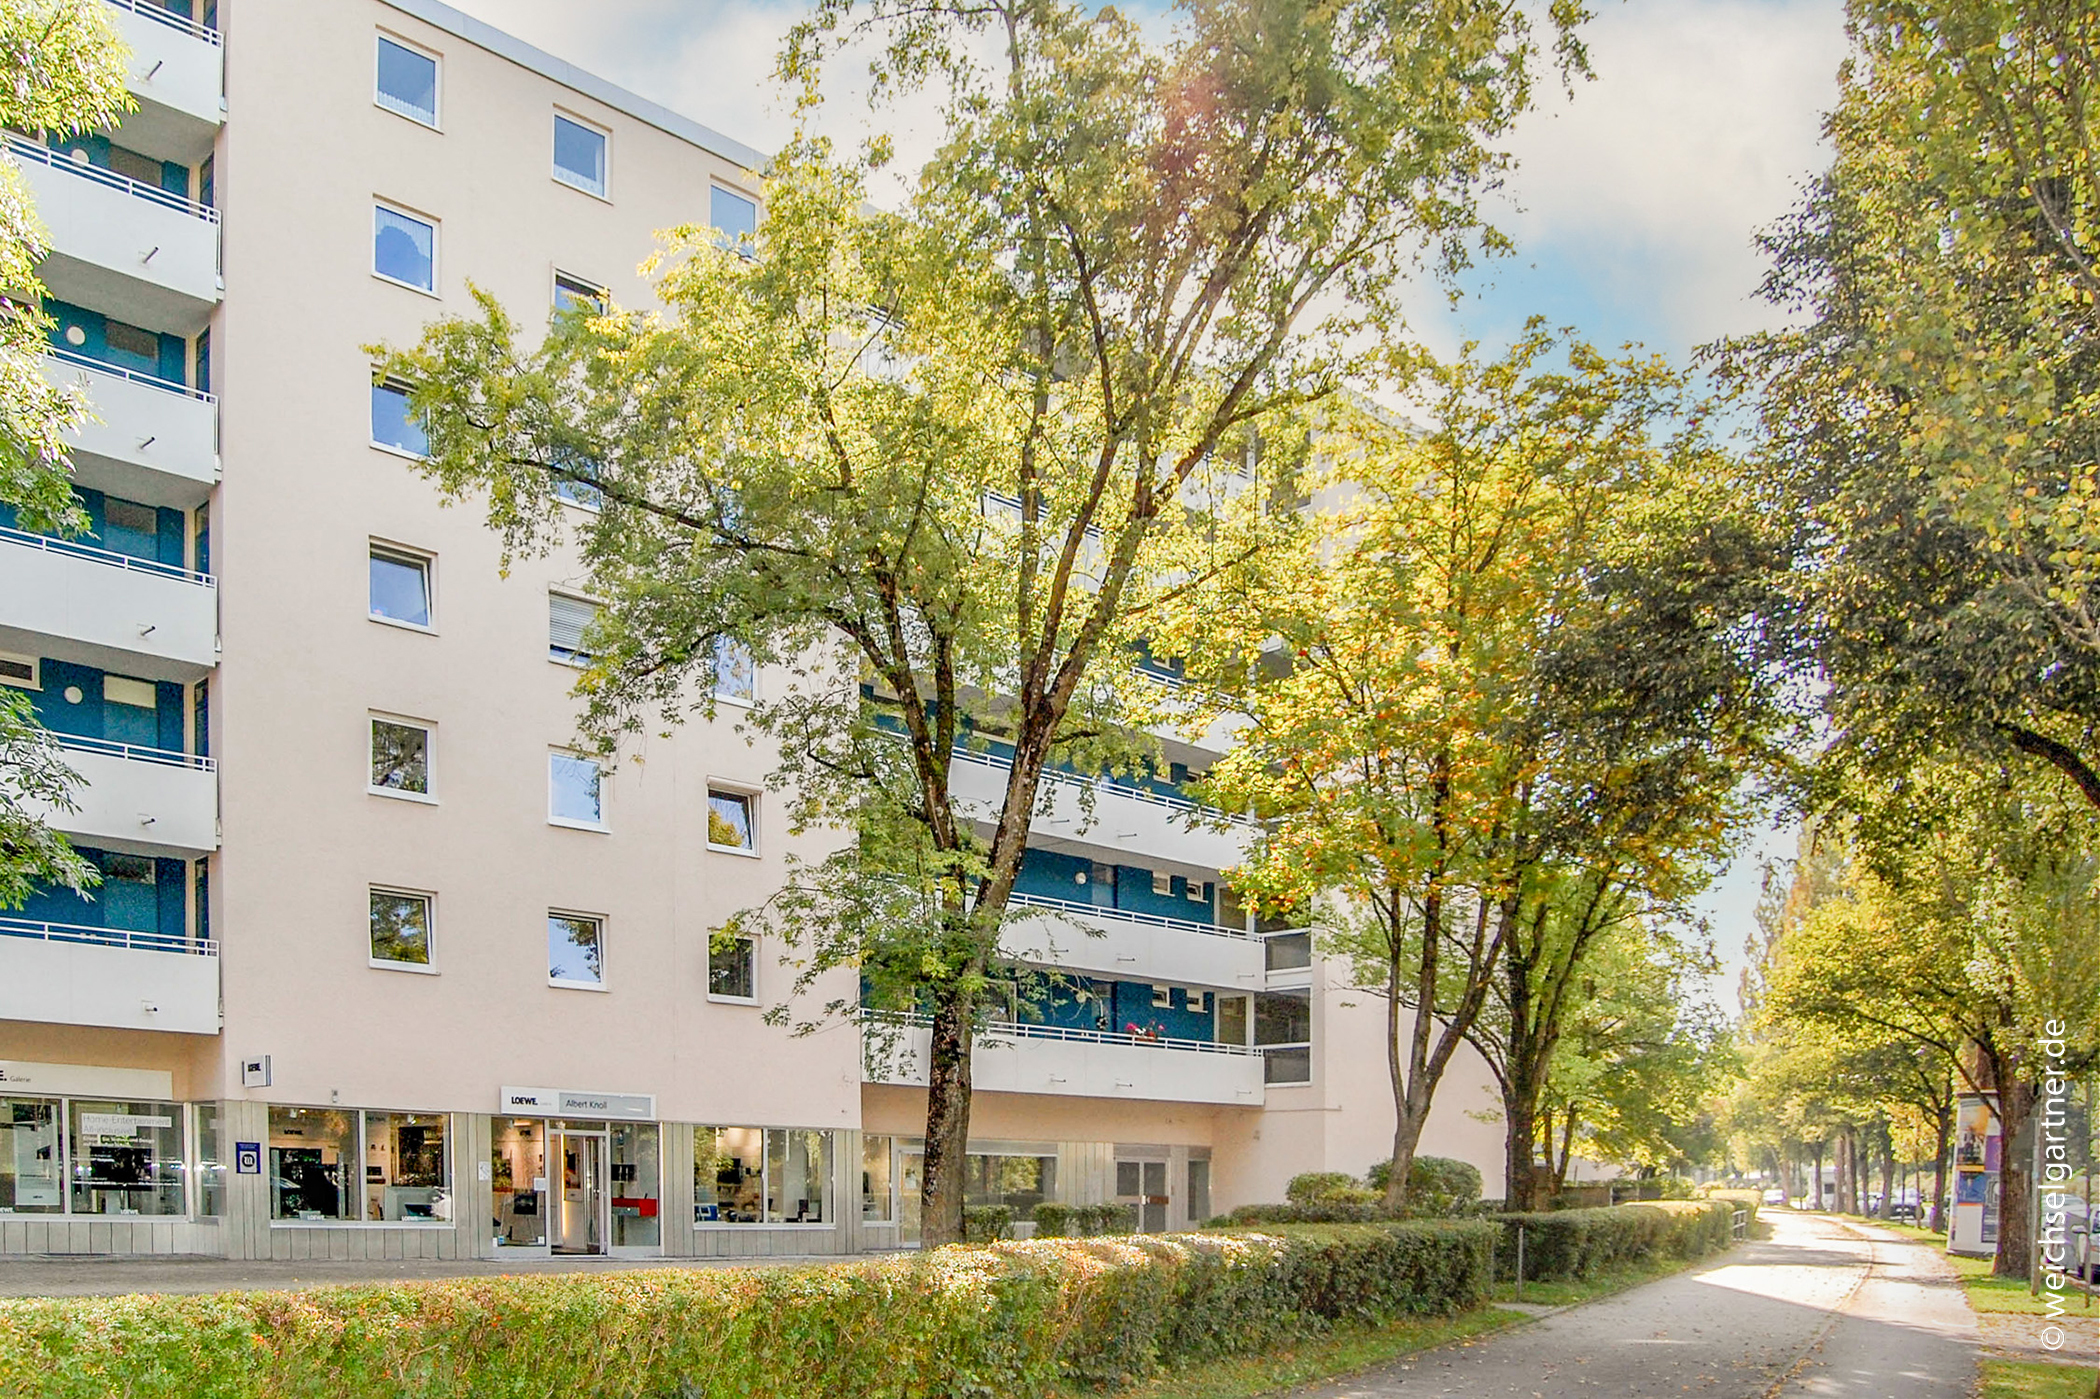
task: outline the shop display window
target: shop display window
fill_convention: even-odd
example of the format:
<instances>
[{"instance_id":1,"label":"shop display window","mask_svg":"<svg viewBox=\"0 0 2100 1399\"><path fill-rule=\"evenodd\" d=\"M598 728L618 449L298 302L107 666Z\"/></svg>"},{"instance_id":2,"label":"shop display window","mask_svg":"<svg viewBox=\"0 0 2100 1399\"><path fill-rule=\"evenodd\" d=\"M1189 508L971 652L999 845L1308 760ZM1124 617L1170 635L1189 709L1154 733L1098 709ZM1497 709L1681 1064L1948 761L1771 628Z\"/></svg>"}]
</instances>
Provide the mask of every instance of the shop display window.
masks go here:
<instances>
[{"instance_id":1,"label":"shop display window","mask_svg":"<svg viewBox=\"0 0 2100 1399\"><path fill-rule=\"evenodd\" d=\"M612 1244L616 1247L657 1247L661 1245L660 1189L661 1175L659 1130L655 1124L615 1123L610 1127Z\"/></svg>"},{"instance_id":2,"label":"shop display window","mask_svg":"<svg viewBox=\"0 0 2100 1399\"><path fill-rule=\"evenodd\" d=\"M70 1101L72 1209L75 1214L178 1216L187 1212L184 1191L183 1113L180 1105L174 1103L77 1101Z\"/></svg>"},{"instance_id":3,"label":"shop display window","mask_svg":"<svg viewBox=\"0 0 2100 1399\"><path fill-rule=\"evenodd\" d=\"M204 1217L221 1217L225 1215L226 1170L219 1109L217 1103L207 1102L196 1106L198 1202L197 1213Z\"/></svg>"},{"instance_id":4,"label":"shop display window","mask_svg":"<svg viewBox=\"0 0 2100 1399\"><path fill-rule=\"evenodd\" d=\"M546 1245L548 1183L544 1123L534 1119L498 1119L493 1125L491 1156L495 1242L500 1246L536 1247Z\"/></svg>"},{"instance_id":5,"label":"shop display window","mask_svg":"<svg viewBox=\"0 0 2100 1399\"><path fill-rule=\"evenodd\" d=\"M830 1223L830 1133L816 1130L769 1130L766 1134L767 1223Z\"/></svg>"},{"instance_id":6,"label":"shop display window","mask_svg":"<svg viewBox=\"0 0 2100 1399\"><path fill-rule=\"evenodd\" d=\"M448 1184L445 1115L365 1112L364 1189L367 1221L450 1221L452 1213Z\"/></svg>"},{"instance_id":7,"label":"shop display window","mask_svg":"<svg viewBox=\"0 0 2100 1399\"><path fill-rule=\"evenodd\" d=\"M695 1221L704 1224L798 1224L831 1222L830 1159L831 1133L819 1130L699 1127L695 1129Z\"/></svg>"},{"instance_id":8,"label":"shop display window","mask_svg":"<svg viewBox=\"0 0 2100 1399\"><path fill-rule=\"evenodd\" d=\"M357 1219L361 1191L349 1175L359 1162L357 1114L347 1110L271 1107L269 1115L269 1165L273 1220L326 1222Z\"/></svg>"},{"instance_id":9,"label":"shop display window","mask_svg":"<svg viewBox=\"0 0 2100 1399\"><path fill-rule=\"evenodd\" d=\"M13 1098L0 1098L0 1129L4 1129L6 1141L0 1143L0 1213L55 1213L63 1209L63 1179L58 1126L60 1106L56 1100Z\"/></svg>"},{"instance_id":10,"label":"shop display window","mask_svg":"<svg viewBox=\"0 0 2100 1399\"><path fill-rule=\"evenodd\" d=\"M893 1218L893 1174L894 1140L890 1135L865 1134L862 1139L862 1168L861 1173L862 1216L863 1223L890 1223Z\"/></svg>"}]
</instances>

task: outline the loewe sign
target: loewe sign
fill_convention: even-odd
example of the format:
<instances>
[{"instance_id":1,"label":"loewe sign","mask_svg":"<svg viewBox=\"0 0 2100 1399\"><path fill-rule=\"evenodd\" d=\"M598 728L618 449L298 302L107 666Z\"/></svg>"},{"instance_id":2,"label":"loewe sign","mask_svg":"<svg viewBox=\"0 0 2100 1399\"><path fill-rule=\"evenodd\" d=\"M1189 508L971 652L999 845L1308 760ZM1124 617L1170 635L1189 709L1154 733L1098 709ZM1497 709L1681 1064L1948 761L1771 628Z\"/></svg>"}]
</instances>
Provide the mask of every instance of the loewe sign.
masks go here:
<instances>
[{"instance_id":1,"label":"loewe sign","mask_svg":"<svg viewBox=\"0 0 2100 1399\"><path fill-rule=\"evenodd\" d=\"M504 1087L501 1091L501 1113L530 1116L582 1116L629 1120L653 1120L658 1115L654 1094L632 1094L544 1088Z\"/></svg>"}]
</instances>

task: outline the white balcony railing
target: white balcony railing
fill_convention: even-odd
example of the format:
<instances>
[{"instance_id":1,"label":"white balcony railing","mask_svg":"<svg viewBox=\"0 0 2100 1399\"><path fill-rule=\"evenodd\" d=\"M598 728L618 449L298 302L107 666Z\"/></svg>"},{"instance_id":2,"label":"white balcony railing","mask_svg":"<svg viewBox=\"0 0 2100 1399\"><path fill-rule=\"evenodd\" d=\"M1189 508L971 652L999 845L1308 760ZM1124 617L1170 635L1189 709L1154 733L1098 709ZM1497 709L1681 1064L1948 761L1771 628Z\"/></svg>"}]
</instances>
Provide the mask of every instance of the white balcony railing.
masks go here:
<instances>
[{"instance_id":1,"label":"white balcony railing","mask_svg":"<svg viewBox=\"0 0 2100 1399\"><path fill-rule=\"evenodd\" d=\"M37 142L10 134L6 148L26 177L39 216L50 235L50 255L39 269L51 292L62 299L90 305L122 321L165 331L199 325L219 299L219 221L216 209L70 157Z\"/></svg>"},{"instance_id":2,"label":"white balcony railing","mask_svg":"<svg viewBox=\"0 0 2100 1399\"><path fill-rule=\"evenodd\" d=\"M1214 870L1239 863L1259 825L1253 820L1110 779L1093 779L1069 773L1046 771L1041 786L1051 803L1049 812L1036 818L1033 829L1041 837L1074 839L1090 845L1152 857L1155 861ZM957 798L975 808L988 821L1002 803L1010 762L1006 757L956 749L952 784Z\"/></svg>"},{"instance_id":3,"label":"white balcony railing","mask_svg":"<svg viewBox=\"0 0 2100 1399\"><path fill-rule=\"evenodd\" d=\"M196 679L216 664L217 596L215 581L209 576L89 546L0 527L0 627L64 639L86 649L72 657L128 674L141 670L134 658L145 657L164 663L145 672Z\"/></svg>"},{"instance_id":4,"label":"white balcony railing","mask_svg":"<svg viewBox=\"0 0 2100 1399\"><path fill-rule=\"evenodd\" d=\"M59 348L49 349L42 371L51 384L78 388L88 401L90 416L67 435L77 472L84 482L124 498L188 509L203 503L218 476L216 399L213 395Z\"/></svg>"},{"instance_id":5,"label":"white balcony railing","mask_svg":"<svg viewBox=\"0 0 2100 1399\"><path fill-rule=\"evenodd\" d=\"M75 811L31 808L34 813L68 835L188 855L207 853L218 846L216 764L209 758L154 748L58 734L68 764L84 780L72 793Z\"/></svg>"},{"instance_id":6,"label":"white balcony railing","mask_svg":"<svg viewBox=\"0 0 2100 1399\"><path fill-rule=\"evenodd\" d=\"M106 0L117 12L117 26L132 54L127 85L142 101L140 111L124 117L124 130L146 126L155 145L172 145L199 160L209 149L211 137L224 120L224 73L222 37L213 29L173 13L150 0Z\"/></svg>"},{"instance_id":7,"label":"white balcony railing","mask_svg":"<svg viewBox=\"0 0 2100 1399\"><path fill-rule=\"evenodd\" d=\"M0 1019L75 1025L212 1034L220 1029L218 946L216 942L170 935L0 918Z\"/></svg>"},{"instance_id":8,"label":"white balcony railing","mask_svg":"<svg viewBox=\"0 0 2100 1399\"><path fill-rule=\"evenodd\" d=\"M1014 894L1009 902L1017 914L1002 932L1000 947L1003 955L1032 965L1130 980L1251 992L1262 986L1262 947L1244 930L1033 895Z\"/></svg>"},{"instance_id":9,"label":"white balcony railing","mask_svg":"<svg viewBox=\"0 0 2100 1399\"><path fill-rule=\"evenodd\" d=\"M973 1087L984 1091L1258 1106L1263 1102L1264 1070L1261 1053L1246 1046L1206 1041L1161 1038L1018 1023L982 1026L972 1053ZM931 1019L922 1015L864 1011L870 1026L868 1081L916 1086L925 1084Z\"/></svg>"}]
</instances>

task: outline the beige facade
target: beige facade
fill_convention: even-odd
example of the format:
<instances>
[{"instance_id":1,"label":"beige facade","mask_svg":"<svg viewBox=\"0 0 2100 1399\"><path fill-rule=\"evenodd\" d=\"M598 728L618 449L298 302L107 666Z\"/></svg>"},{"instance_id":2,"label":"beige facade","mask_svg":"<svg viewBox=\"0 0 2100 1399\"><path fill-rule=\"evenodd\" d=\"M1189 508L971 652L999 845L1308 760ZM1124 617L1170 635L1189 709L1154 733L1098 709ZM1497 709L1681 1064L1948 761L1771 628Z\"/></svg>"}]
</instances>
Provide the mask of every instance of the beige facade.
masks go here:
<instances>
[{"instance_id":1,"label":"beige facade","mask_svg":"<svg viewBox=\"0 0 2100 1399\"><path fill-rule=\"evenodd\" d=\"M17 662L92 778L84 813L58 819L104 865L107 896L91 907L45 901L0 933L0 1252L207 1252L242 1257L448 1257L566 1246L685 1256L847 1252L908 1242L922 1097L907 1066L868 1071L854 1026L799 1038L761 1022L791 975L760 947L750 996L710 995L708 930L778 885L787 855L818 856L830 837L787 837L764 788L773 755L724 715L636 743L602 778L596 822L555 815L549 767L574 741L573 669L551 650L550 597L582 594L573 554L504 561L473 507L448 509L375 419L370 345L412 343L433 317L471 311L470 282L528 324L552 308L558 276L649 305L639 266L665 227L708 220L713 189L754 195L753 152L426 0L230 0L185 18L145 0L114 0L135 49L141 112L85 156L17 152L61 198L98 199L108 210L57 236L51 283L84 333L55 345L53 373L78 376L98 406L75 461L99 513L96 539L69 552L14 530L1 539L0 663ZM1100 793L1102 819L1043 842L1038 939L1015 955L1095 980L1113 1011L1093 1026L1024 1028L980 1053L974 1127L986 1198L1133 1202L1149 1227L1178 1227L1281 1190L1299 1170L1362 1170L1390 1147L1380 1006L1315 966L1284 969L1221 898L1234 838L1183 831L1173 798L1124 788ZM1455 1069L1425 1149L1474 1159L1497 1190L1501 1141L1478 1063ZM184 239L217 249L218 278L145 285L124 239L179 220ZM380 268L387 218L432 230L429 289ZM1257 996L1303 997L1309 1042L1280 1060L1256 1028ZM393 787L374 777L374 721L422 734L419 778ZM427 617L378 616L374 558L421 568ZM557 118L602 140L596 194L554 170ZM709 848L710 790L749 797L754 850ZM593 975L556 978L548 949L551 917L597 933ZM381 61L436 65L429 111L374 87ZM375 957L378 899L388 908L418 956ZM1106 936L1059 936L1071 919ZM843 973L817 999L851 993Z\"/></svg>"}]
</instances>

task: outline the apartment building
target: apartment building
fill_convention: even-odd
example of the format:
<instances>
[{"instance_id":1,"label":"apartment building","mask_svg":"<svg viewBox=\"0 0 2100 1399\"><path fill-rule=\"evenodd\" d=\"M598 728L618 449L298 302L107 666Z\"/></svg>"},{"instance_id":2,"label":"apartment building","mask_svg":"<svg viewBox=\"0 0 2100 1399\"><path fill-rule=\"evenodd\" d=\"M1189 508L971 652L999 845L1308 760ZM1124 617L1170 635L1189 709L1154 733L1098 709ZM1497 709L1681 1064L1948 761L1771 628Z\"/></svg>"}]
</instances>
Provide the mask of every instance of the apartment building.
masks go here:
<instances>
[{"instance_id":1,"label":"apartment building","mask_svg":"<svg viewBox=\"0 0 2100 1399\"><path fill-rule=\"evenodd\" d=\"M762 217L757 152L430 0L106 0L131 46L136 112L111 131L72 141L8 134L50 233L51 376L82 385L96 416L77 433L73 465L92 532L60 542L0 519L0 682L23 687L83 778L77 809L53 817L104 875L91 899L49 890L0 925L0 1253L196 1253L248 1258L826 1254L913 1242L924 1100L909 1057L867 1059L856 1024L800 1038L761 1019L791 978L768 946L710 949L709 929L778 886L787 856L821 857L826 837L789 837L764 787L774 756L734 722L769 677L729 666L721 714L602 763L575 751L573 683L592 604L573 554L501 562L497 540L413 470L421 444L398 385L373 382L370 344L405 344L481 286L522 318L603 296L649 304L638 268L660 229L691 220L748 229ZM988 1203L1128 1201L1147 1230L1175 1228L1280 1190L1298 1170L1361 1170L1388 1150L1383 1008L1310 951L1303 932L1255 924L1221 881L1250 831L1202 822L1177 786L1223 745L1170 740L1158 781L1098 784L1090 814L1069 774L1027 860L1013 958L1063 971L1065 992L993 1033L977 1054L970 1197ZM1496 1188L1500 1142L1482 1069L1457 1069L1426 1148L1476 1160ZM1003 781L996 752L964 764L986 797ZM887 1027L908 1050L921 1026Z\"/></svg>"}]
</instances>

